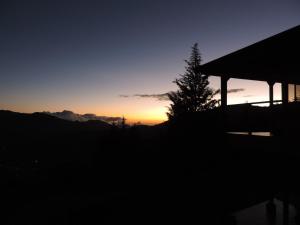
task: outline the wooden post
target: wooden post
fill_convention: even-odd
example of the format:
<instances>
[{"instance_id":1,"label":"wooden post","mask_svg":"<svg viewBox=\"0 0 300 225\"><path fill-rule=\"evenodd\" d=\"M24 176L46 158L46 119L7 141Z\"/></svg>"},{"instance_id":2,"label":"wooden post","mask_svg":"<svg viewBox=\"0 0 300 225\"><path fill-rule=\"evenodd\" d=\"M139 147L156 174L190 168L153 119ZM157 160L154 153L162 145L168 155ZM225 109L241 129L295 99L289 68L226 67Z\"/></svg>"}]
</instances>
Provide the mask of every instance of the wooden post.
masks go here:
<instances>
[{"instance_id":1,"label":"wooden post","mask_svg":"<svg viewBox=\"0 0 300 225\"><path fill-rule=\"evenodd\" d=\"M282 104L286 105L288 102L288 83L285 81L283 81L281 85L282 87Z\"/></svg>"},{"instance_id":2,"label":"wooden post","mask_svg":"<svg viewBox=\"0 0 300 225\"><path fill-rule=\"evenodd\" d=\"M296 103L297 99L297 86L298 85L294 84L294 100Z\"/></svg>"},{"instance_id":3,"label":"wooden post","mask_svg":"<svg viewBox=\"0 0 300 225\"><path fill-rule=\"evenodd\" d=\"M273 106L274 102L274 94L273 87L275 83L274 81L269 81L267 82L269 86L269 98L270 106Z\"/></svg>"},{"instance_id":4,"label":"wooden post","mask_svg":"<svg viewBox=\"0 0 300 225\"><path fill-rule=\"evenodd\" d=\"M221 106L223 110L225 110L227 106L227 83L229 79L229 78L225 76L221 76Z\"/></svg>"},{"instance_id":5,"label":"wooden post","mask_svg":"<svg viewBox=\"0 0 300 225\"><path fill-rule=\"evenodd\" d=\"M227 82L229 79L229 78L225 76L221 76L221 106L222 114L223 126L224 132L227 132L228 127L227 120L227 88Z\"/></svg>"},{"instance_id":6,"label":"wooden post","mask_svg":"<svg viewBox=\"0 0 300 225\"><path fill-rule=\"evenodd\" d=\"M286 189L283 194L283 225L288 225L289 223L289 197L288 192Z\"/></svg>"}]
</instances>

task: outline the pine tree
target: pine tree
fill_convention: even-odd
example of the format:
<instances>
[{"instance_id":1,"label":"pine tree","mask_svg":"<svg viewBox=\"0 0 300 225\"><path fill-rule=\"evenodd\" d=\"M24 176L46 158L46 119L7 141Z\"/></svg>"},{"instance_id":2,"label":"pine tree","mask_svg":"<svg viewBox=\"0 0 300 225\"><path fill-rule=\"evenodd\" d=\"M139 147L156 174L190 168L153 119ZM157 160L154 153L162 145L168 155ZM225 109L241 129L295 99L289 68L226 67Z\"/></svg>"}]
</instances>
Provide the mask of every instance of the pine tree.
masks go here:
<instances>
[{"instance_id":1,"label":"pine tree","mask_svg":"<svg viewBox=\"0 0 300 225\"><path fill-rule=\"evenodd\" d=\"M198 48L198 44L196 43L192 46L192 51L189 60L185 60L186 64L185 70L186 70L184 74L174 81L179 88L177 91L168 93L168 96L171 101L171 104L169 108L169 112L167 114L170 120L182 114L190 112L194 112L203 111L214 108L218 103L218 102L214 97L218 92L209 87L208 75L201 74L201 55Z\"/></svg>"}]
</instances>

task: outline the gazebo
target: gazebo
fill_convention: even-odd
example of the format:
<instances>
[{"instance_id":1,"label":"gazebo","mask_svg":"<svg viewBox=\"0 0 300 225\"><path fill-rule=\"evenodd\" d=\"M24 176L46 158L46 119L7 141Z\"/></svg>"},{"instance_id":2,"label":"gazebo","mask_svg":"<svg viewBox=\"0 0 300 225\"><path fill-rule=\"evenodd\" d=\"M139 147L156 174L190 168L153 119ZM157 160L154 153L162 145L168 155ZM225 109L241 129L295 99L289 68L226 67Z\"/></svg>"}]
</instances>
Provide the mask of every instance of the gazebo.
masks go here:
<instances>
[{"instance_id":1,"label":"gazebo","mask_svg":"<svg viewBox=\"0 0 300 225\"><path fill-rule=\"evenodd\" d=\"M274 102L273 93L273 87L276 82L281 83L282 97L282 104L285 104L292 100L289 96L294 96L293 100L297 100L300 96L297 92L298 86L296 85L300 84L300 25L299 25L290 29L268 38L236 51L207 63L202 66L202 71L204 74L221 77L221 104L222 108L226 108L227 104L227 83L230 78L246 79L249 80L264 81L268 83L269 87L269 102L272 106Z\"/></svg>"}]
</instances>

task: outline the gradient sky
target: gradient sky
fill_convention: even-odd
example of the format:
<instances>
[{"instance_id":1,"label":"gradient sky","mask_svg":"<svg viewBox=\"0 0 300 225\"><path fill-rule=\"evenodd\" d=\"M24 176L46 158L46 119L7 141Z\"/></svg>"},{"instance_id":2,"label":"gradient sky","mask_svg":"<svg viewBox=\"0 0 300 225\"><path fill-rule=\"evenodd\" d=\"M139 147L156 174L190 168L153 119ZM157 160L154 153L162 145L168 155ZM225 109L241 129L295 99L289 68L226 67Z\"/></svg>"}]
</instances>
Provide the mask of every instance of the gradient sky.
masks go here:
<instances>
[{"instance_id":1,"label":"gradient sky","mask_svg":"<svg viewBox=\"0 0 300 225\"><path fill-rule=\"evenodd\" d=\"M166 119L165 113L168 102L149 97L134 97L135 94L162 94L177 88L172 82L179 74L184 72L184 59L189 57L190 47L198 41L204 63L287 29L300 24L300 0L228 0L224 1L180 0L77 0L25 0L2 0L0 4L0 108L23 112L72 110L77 113L93 113L103 116L125 116L129 121L158 122ZM230 80L228 88L241 88L245 90L230 94L228 103L248 102L268 99L268 86L262 82ZM213 77L210 84L215 88L219 88L219 79ZM275 90L275 95L279 96L279 92ZM119 97L125 94L129 97ZM276 90L281 86L277 85Z\"/></svg>"}]
</instances>

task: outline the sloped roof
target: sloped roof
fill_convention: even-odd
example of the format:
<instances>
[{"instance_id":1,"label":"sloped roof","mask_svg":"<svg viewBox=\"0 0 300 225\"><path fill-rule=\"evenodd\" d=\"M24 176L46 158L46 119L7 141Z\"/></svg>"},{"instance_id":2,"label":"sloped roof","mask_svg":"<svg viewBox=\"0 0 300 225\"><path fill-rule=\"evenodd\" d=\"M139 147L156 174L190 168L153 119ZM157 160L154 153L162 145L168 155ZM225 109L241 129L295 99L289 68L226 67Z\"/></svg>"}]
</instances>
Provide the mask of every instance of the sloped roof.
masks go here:
<instances>
[{"instance_id":1,"label":"sloped roof","mask_svg":"<svg viewBox=\"0 0 300 225\"><path fill-rule=\"evenodd\" d=\"M202 71L204 74L216 76L228 76L232 78L246 79L264 81L271 81L280 82L285 81L291 83L296 83L300 84L300 25L268 38L234 52L202 65Z\"/></svg>"}]
</instances>

